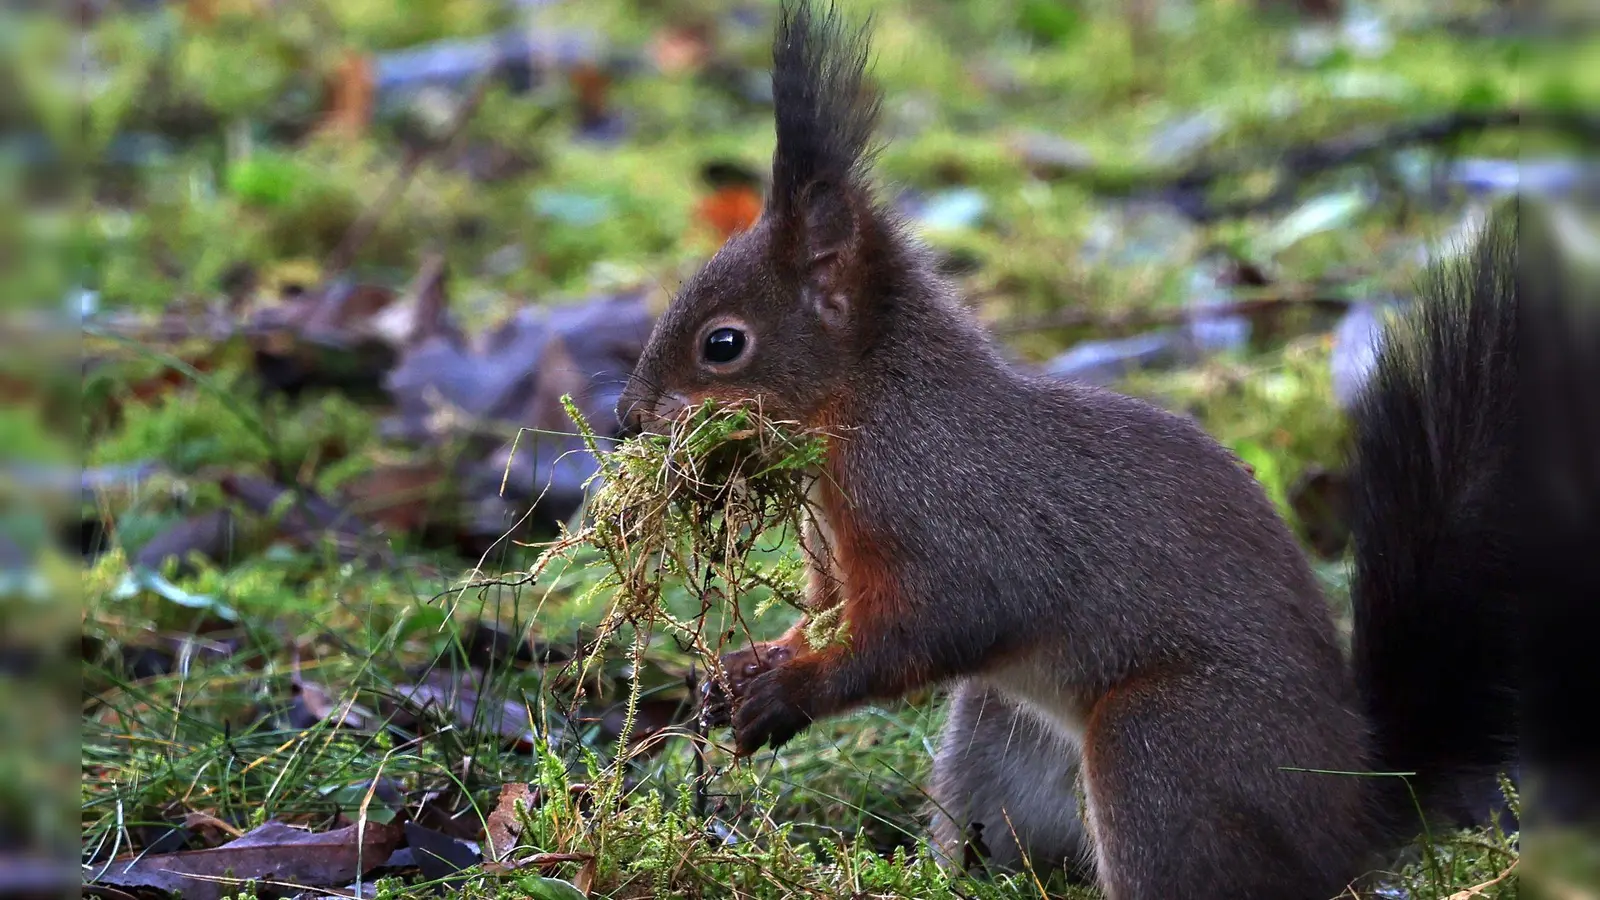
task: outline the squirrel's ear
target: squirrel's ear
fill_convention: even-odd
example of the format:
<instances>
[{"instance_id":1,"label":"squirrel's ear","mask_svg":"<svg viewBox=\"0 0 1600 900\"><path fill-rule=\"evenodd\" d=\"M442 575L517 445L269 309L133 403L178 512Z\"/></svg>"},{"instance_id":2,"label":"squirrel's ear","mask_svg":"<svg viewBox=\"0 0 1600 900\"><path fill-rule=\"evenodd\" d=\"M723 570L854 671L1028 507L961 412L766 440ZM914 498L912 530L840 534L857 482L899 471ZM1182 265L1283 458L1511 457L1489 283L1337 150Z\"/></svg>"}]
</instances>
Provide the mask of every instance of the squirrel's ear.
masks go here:
<instances>
[{"instance_id":1,"label":"squirrel's ear","mask_svg":"<svg viewBox=\"0 0 1600 900\"><path fill-rule=\"evenodd\" d=\"M809 0L784 0L774 44L773 90L777 141L773 161L773 213L787 266L801 277L804 298L813 304L830 330L846 326L853 320L861 296L852 288L861 283L864 237L872 226L873 209L867 191L866 162L879 107L878 95L865 80L868 46L865 30L849 31L831 6L819 13Z\"/></svg>"},{"instance_id":2,"label":"squirrel's ear","mask_svg":"<svg viewBox=\"0 0 1600 900\"><path fill-rule=\"evenodd\" d=\"M863 224L862 217L871 213L859 200L850 185L818 181L808 188L796 211L802 221L796 222L804 236L798 247L801 258L796 261L804 279L802 295L806 302L811 303L825 326L831 330L839 330L848 326L853 312L852 286L860 280L853 276L860 261Z\"/></svg>"}]
</instances>

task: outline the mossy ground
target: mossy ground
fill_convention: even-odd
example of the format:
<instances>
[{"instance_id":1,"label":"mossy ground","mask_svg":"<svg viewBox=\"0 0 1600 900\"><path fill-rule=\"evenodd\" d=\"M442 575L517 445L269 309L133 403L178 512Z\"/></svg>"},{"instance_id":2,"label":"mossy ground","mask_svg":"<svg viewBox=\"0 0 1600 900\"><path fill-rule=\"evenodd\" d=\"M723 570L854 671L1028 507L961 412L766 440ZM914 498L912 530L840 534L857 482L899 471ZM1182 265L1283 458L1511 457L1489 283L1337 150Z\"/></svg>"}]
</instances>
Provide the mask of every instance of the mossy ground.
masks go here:
<instances>
[{"instance_id":1,"label":"mossy ground","mask_svg":"<svg viewBox=\"0 0 1600 900\"><path fill-rule=\"evenodd\" d=\"M608 615L610 567L591 549L531 573L539 548L503 543L482 560L411 548L396 534L401 563L373 572L319 549L275 547L234 566L173 577L188 603L128 583L128 553L117 549L91 562L83 580L83 633L96 647L85 670L81 824L86 855L130 849L178 809L250 824L277 817L326 822L337 813L391 816L368 792L375 779L400 786L413 813L429 792L459 798L471 816L487 816L501 783L534 782L559 799L578 781L609 791L603 813L555 801L532 813L525 844L595 859L588 877L598 895L1024 897L1045 890L1034 878L948 880L923 859L919 843L928 755L942 712L933 694L820 725L791 746L740 766L678 724L652 733L617 766L615 712L630 694L653 710L678 710L696 654L667 635L616 629L593 673L479 652L473 634L481 622L577 653ZM885 180L929 197L957 188L979 191L982 215L924 232L934 246L974 262L962 284L996 325L1074 312L1073 325L1007 332L1019 360L1038 362L1129 311L1177 309L1201 252L1219 246L1269 267L1281 289L1368 297L1407 289L1423 241L1449 232L1462 206L1381 198L1288 246L1278 246L1290 208L1153 234L1159 251L1139 250L1125 230L1107 253L1086 262L1075 250L1114 223L1119 196L1161 179L1172 167L1142 149L1177 118L1209 110L1217 133L1199 158L1231 159L1420 115L1538 103L1576 109L1600 94L1594 68L1566 64L1594 46L1543 46L1431 28L1403 34L1375 59L1340 50L1314 66L1285 65L1292 30L1230 0L1172 3L1173 24L1137 38L1113 4L1002 0L943 4L860 0L846 10L877 19L877 74L887 91ZM489 0L420 3L315 0L273 7L233 0L208 25L184 19L181 5L104 17L90 31L107 69L89 98L89 159L106 155L114 133L159 132L181 111L207 126L134 166L110 166L91 195L63 187L26 239L50 243L68 266L18 272L34 296L65 296L68 284L92 288L101 307L150 310L222 292L229 274L248 264L267 282L313 283L351 226L395 180L416 115L287 145L274 140L272 122L314 111L319 87L352 51L368 52L510 25L514 14ZM576 88L559 78L524 94L491 87L463 139L508 151L523 163L485 183L435 157L422 165L354 258L362 277L402 284L429 247L448 256L453 309L474 331L527 303L556 303L631 284L671 291L717 243L697 213L702 165L731 158L759 172L771 149L770 113L736 83L691 72L616 77L605 100L625 131L616 142L581 135ZM129 387L169 368L167 357L133 353L84 385L81 431L50 428L60 409L0 410L7 446L26 460L111 465L160 461L170 474L100 503L117 539L133 548L188 510L219 502L211 471L284 472L329 493L366 469L409 452L382 442L371 405L334 392L262 399L245 354L208 352L213 366L147 398ZM1328 337L1315 332L1283 336L1174 372L1140 375L1123 387L1193 413L1248 462L1286 513L1292 483L1311 466L1338 467L1344 426L1330 389ZM697 16L718 24L717 55L735 73L764 66L769 3L745 18L730 1L598 0L539 9L539 28L574 29L635 52ZM517 701L535 745L517 747L493 726L335 728L284 713L297 702L325 712L355 704L375 720L447 658L474 660L484 695ZM1415 898L1438 898L1500 876L1517 858L1502 834L1436 835L1400 866ZM660 601L678 617L709 616L703 634L770 637L792 622L793 610L760 596L709 609L679 581L665 580ZM1014 147L1034 131L1069 137L1088 158L1071 173L1033 174ZM1565 148L1559 136L1488 134L1457 140L1451 152L1504 156ZM1376 3L1394 21L1481 13L1487 4ZM458 886L472 896L522 896L537 888L518 875L486 874ZM1369 183L1373 172L1362 167L1307 178L1301 200ZM46 127L72 127L49 83L30 86ZM795 564L793 541L775 538L753 553L774 571ZM66 33L44 22L10 30L40 54ZM177 663L144 673L122 649L156 646ZM1334 605L1343 610L1343 559L1320 563ZM383 882L380 895L421 897L426 887ZM1262 191L1270 176L1245 172L1232 189ZM576 880L585 865L576 859L553 872ZM1485 893L1514 896L1514 876Z\"/></svg>"}]
</instances>

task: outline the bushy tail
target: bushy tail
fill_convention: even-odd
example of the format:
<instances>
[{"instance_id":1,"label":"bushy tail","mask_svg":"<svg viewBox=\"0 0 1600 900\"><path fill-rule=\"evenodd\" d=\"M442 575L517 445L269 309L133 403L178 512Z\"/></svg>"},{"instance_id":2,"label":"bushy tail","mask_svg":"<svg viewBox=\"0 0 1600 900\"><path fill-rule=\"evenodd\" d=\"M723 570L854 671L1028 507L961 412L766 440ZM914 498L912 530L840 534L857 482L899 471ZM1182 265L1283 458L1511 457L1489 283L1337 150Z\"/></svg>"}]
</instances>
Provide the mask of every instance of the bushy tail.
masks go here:
<instances>
[{"instance_id":1,"label":"bushy tail","mask_svg":"<svg viewBox=\"0 0 1600 900\"><path fill-rule=\"evenodd\" d=\"M1524 488L1520 458L1519 347L1519 210L1513 205L1497 214L1470 253L1430 273L1412 310L1388 331L1370 383L1354 414L1353 528L1355 551L1353 655L1355 670L1376 736L1379 766L1388 771L1411 772L1409 787L1425 812L1458 821L1482 816L1497 804L1497 774L1515 767L1517 751L1518 599L1528 574L1518 532ZM1412 806L1412 796L1397 797L1404 807Z\"/></svg>"}]
</instances>

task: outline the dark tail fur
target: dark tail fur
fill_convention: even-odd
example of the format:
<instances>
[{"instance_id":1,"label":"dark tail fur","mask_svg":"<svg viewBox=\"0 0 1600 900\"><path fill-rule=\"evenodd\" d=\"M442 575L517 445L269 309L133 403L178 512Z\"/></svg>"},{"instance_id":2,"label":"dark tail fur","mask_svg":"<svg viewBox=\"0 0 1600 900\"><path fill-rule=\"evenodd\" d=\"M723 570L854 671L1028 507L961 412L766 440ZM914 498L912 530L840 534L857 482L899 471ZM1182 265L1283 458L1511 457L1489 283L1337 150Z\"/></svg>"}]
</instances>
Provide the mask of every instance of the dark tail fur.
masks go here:
<instances>
[{"instance_id":1,"label":"dark tail fur","mask_svg":"<svg viewBox=\"0 0 1600 900\"><path fill-rule=\"evenodd\" d=\"M1435 270L1422 285L1415 308L1389 332L1354 418L1354 666L1377 740L1379 767L1409 773L1410 794L1397 790L1390 810L1400 816L1413 807L1450 821L1480 819L1497 805L1497 774L1515 769L1517 752L1517 602L1529 574L1518 543L1523 489L1519 459L1519 212L1514 205L1496 215L1470 254Z\"/></svg>"},{"instance_id":2,"label":"dark tail fur","mask_svg":"<svg viewBox=\"0 0 1600 900\"><path fill-rule=\"evenodd\" d=\"M808 0L784 0L774 46L773 84L777 140L773 172L773 202L781 205L799 201L819 185L841 190L862 187L866 180L866 167L881 100L865 81L868 50L867 26L849 31L832 7L819 15Z\"/></svg>"}]
</instances>

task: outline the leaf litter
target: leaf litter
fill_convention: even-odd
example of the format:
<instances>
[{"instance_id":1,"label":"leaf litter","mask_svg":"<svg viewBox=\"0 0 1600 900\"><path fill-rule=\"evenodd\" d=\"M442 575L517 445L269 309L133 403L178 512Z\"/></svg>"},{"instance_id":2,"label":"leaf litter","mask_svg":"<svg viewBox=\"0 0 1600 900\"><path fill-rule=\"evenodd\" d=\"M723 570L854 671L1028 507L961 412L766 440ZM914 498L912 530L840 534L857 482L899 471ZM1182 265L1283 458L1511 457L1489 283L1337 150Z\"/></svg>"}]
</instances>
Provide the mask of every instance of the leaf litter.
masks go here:
<instances>
[{"instance_id":1,"label":"leaf litter","mask_svg":"<svg viewBox=\"0 0 1600 900\"><path fill-rule=\"evenodd\" d=\"M235 892L246 881L270 882L293 887L335 887L344 885L386 863L405 834L400 827L367 821L323 833L314 833L272 820L216 848L160 854L136 855L111 861L101 871L89 870L88 881L125 887L155 888L171 894L181 893L187 900L218 900Z\"/></svg>"}]
</instances>

